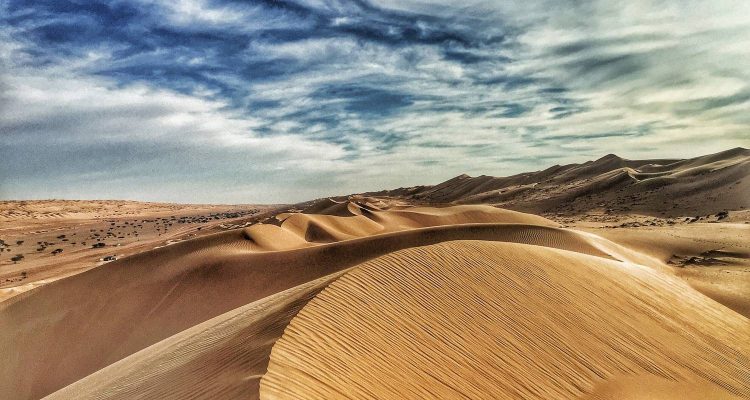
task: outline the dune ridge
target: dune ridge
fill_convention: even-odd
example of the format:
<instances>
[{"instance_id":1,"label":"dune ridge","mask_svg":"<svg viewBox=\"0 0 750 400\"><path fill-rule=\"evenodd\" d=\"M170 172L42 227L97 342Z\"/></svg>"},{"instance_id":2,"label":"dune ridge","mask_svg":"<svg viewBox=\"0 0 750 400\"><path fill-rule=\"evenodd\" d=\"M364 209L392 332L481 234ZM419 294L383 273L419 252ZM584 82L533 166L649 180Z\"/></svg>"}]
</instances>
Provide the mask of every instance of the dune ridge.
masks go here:
<instances>
[{"instance_id":1,"label":"dune ridge","mask_svg":"<svg viewBox=\"0 0 750 400\"><path fill-rule=\"evenodd\" d=\"M592 398L612 398L610 394L653 396L663 387L680 389L661 398L680 398L679 392L713 398L747 398L750 394L750 356L750 322L698 293L678 279L643 266L617 262L568 251L511 243L455 241L399 251L367 262L349 272L323 290L297 314L273 348L268 371L260 382L261 399L474 398L572 399L588 394ZM657 382L651 387L632 385L616 387L625 380Z\"/></svg>"}]
</instances>

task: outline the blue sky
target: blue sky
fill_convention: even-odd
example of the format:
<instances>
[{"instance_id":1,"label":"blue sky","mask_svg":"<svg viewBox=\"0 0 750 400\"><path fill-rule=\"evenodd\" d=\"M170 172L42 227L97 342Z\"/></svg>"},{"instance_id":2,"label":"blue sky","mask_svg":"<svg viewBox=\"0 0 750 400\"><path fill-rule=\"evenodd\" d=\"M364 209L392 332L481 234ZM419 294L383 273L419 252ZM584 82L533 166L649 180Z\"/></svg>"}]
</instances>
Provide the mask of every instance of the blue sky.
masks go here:
<instances>
[{"instance_id":1,"label":"blue sky","mask_svg":"<svg viewBox=\"0 0 750 400\"><path fill-rule=\"evenodd\" d=\"M511 2L333 1L272 1L151 0L131 1L0 1L0 198L119 198L162 201L235 203L299 201L329 195L435 183L462 173L504 175L596 158L611 152L630 158L693 156L750 144L750 1L536 1Z\"/></svg>"}]
</instances>

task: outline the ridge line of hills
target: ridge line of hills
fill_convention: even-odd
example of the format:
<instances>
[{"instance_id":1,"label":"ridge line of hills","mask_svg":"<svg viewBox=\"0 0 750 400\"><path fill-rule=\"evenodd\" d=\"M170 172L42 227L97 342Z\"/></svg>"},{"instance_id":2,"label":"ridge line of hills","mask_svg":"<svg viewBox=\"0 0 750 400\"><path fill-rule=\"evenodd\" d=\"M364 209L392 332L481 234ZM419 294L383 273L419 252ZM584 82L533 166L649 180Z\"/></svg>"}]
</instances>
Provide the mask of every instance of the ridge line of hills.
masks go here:
<instances>
[{"instance_id":1,"label":"ridge line of hills","mask_svg":"<svg viewBox=\"0 0 750 400\"><path fill-rule=\"evenodd\" d=\"M717 153L688 159L664 159L628 160L612 154L579 164L555 165L543 170L502 177L483 175L474 177L463 174L435 185L426 185L363 193L368 196L386 196L420 203L441 204L490 204L519 211L541 214L559 214L568 215L596 212L607 214L636 213L665 217L711 214L726 210L742 210L750 208L750 181L747 177L750 166L750 150L739 147Z\"/></svg>"}]
</instances>

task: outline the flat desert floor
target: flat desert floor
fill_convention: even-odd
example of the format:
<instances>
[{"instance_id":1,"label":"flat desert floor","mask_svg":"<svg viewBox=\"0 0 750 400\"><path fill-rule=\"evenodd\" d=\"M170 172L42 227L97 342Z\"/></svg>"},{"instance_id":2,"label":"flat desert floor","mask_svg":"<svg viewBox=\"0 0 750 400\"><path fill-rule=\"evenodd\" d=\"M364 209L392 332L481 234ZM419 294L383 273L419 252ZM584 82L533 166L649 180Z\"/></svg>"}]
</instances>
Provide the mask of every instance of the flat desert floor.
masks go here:
<instances>
[{"instance_id":1,"label":"flat desert floor","mask_svg":"<svg viewBox=\"0 0 750 400\"><path fill-rule=\"evenodd\" d=\"M639 162L610 158L533 175L546 185L614 181L573 194L597 200L575 202L564 189L554 192L561 204L534 200L547 189L525 190L516 201L500 188L533 178L455 179L440 185L323 199L290 206L187 206L118 202L7 203L2 205L4 254L0 261L3 296L0 302L0 390L1 399L577 399L750 399L750 216L745 195L749 155L735 150L695 160ZM653 193L682 193L688 200L665 205ZM633 204L652 204L651 210L622 209L625 199ZM699 203L701 187L721 201ZM429 196L444 197L449 193L459 193L442 203ZM629 198L640 192L647 200ZM620 177L606 168L625 171Z\"/></svg>"},{"instance_id":2,"label":"flat desert floor","mask_svg":"<svg viewBox=\"0 0 750 400\"><path fill-rule=\"evenodd\" d=\"M48 201L0 201L0 294L0 301L42 284L98 266L109 261L156 247L230 228L259 216L272 207L243 205L237 206L189 205L119 201L71 201L52 200Z\"/></svg>"}]
</instances>

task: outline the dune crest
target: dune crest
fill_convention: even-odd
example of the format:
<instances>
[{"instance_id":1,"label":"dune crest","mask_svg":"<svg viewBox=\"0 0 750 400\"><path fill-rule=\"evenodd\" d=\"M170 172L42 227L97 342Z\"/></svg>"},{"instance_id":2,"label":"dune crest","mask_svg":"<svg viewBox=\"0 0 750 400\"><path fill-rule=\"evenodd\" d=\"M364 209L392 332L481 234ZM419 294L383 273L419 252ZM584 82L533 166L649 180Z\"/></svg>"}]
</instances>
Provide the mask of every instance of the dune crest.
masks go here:
<instances>
[{"instance_id":1,"label":"dune crest","mask_svg":"<svg viewBox=\"0 0 750 400\"><path fill-rule=\"evenodd\" d=\"M590 398L639 398L658 394L677 399L680 392L664 394L663 387L689 388L694 394L718 394L723 398L748 398L750 389L747 373L750 368L750 322L691 289L682 281L645 267L554 249L519 244L460 241L403 250L365 263L331 284L302 309L273 348L269 367L260 384L261 399L401 399L405 398L572 399L589 394ZM618 385L619 380L640 376L661 383L649 389L633 385Z\"/></svg>"}]
</instances>

